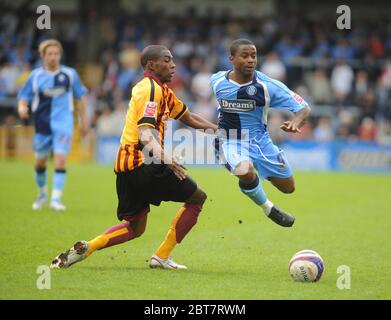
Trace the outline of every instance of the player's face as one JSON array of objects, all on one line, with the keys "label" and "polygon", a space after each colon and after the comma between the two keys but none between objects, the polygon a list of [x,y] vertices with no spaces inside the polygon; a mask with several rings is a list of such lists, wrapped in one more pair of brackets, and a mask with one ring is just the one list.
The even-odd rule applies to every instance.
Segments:
[{"label": "player's face", "polygon": [[50,69],[54,69],[58,67],[60,63],[61,58],[61,54],[60,50],[61,49],[56,46],[51,46],[47,47],[43,56],[43,59],[44,65],[48,66]]},{"label": "player's face", "polygon": [[174,62],[173,61],[173,57],[170,51],[166,50],[167,51],[163,51],[162,55],[159,59],[154,62],[154,70],[153,70],[157,77],[164,83],[170,82],[175,74],[175,70],[176,66]]},{"label": "player's face", "polygon": [[255,45],[239,45],[238,49],[234,55],[230,57],[231,62],[233,65],[235,70],[242,74],[244,76],[252,76],[255,70],[257,63],[257,51]]}]

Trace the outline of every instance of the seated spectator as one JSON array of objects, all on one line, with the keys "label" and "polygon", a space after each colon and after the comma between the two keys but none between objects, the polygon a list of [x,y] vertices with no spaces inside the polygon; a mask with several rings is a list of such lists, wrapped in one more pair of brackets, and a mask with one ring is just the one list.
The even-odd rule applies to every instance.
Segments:
[{"label": "seated spectator", "polygon": [[278,54],[272,51],[265,58],[265,60],[262,65],[260,71],[267,75],[268,76],[274,79],[284,82],[286,81],[286,68],[285,66],[279,58]]},{"label": "seated spectator", "polygon": [[315,128],[313,132],[313,136],[316,142],[329,142],[333,140],[334,138],[334,133],[331,124],[330,118],[326,117],[322,117],[318,119],[318,124]]},{"label": "seated spectator", "polygon": [[362,121],[358,130],[358,135],[360,140],[363,141],[374,141],[376,140],[377,132],[376,124],[374,120],[373,119],[369,117],[365,117]]},{"label": "seated spectator", "polygon": [[211,74],[208,70],[207,66],[204,64],[199,71],[199,72],[196,73],[192,79],[191,85],[191,89],[193,94],[196,99],[202,99],[208,101],[208,99],[210,99],[213,94],[210,84],[210,78]]},{"label": "seated spectator", "polygon": [[348,98],[352,90],[352,85],[354,77],[353,70],[351,66],[347,64],[345,59],[339,59],[335,66],[332,70],[331,77],[331,85],[335,98],[337,105],[346,105],[348,101]]},{"label": "seated spectator", "polygon": [[345,140],[356,140],[357,136],[356,135],[356,127],[354,122],[352,113],[346,110],[342,110],[339,114],[336,128],[337,136],[338,137]]},{"label": "seated spectator", "polygon": [[378,127],[377,138],[376,140],[380,145],[391,146],[391,122],[387,120],[382,120],[384,121],[381,121]]},{"label": "seated spectator", "polygon": [[316,104],[328,104],[332,103],[333,97],[329,78],[328,78],[324,69],[322,68],[317,68],[312,72],[307,74],[305,78],[305,82],[309,90],[309,94],[313,99]]},{"label": "seated spectator", "polygon": [[375,94],[373,90],[369,90],[363,94],[364,95],[360,97],[358,101],[358,105],[360,112],[360,118],[362,119],[366,117],[368,117],[375,118],[376,112],[377,103],[376,102],[376,98]]}]

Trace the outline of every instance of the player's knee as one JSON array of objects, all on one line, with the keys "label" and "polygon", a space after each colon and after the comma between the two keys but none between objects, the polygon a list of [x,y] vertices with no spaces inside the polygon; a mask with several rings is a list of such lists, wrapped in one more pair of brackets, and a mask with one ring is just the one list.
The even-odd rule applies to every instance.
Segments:
[{"label": "player's knee", "polygon": [[196,204],[203,205],[207,198],[207,195],[202,189],[198,188],[190,198],[186,200],[186,203],[192,204]]},{"label": "player's knee", "polygon": [[254,167],[251,161],[242,161],[235,169],[235,175],[237,175],[241,181],[245,182],[251,182],[255,179],[256,175],[256,172]]},{"label": "player's knee", "polygon": [[134,232],[132,239],[140,237],[145,231],[145,226],[140,228],[139,227],[136,231],[135,229]]},{"label": "player's knee", "polygon": [[66,157],[62,155],[58,156],[55,156],[55,165],[56,169],[60,169],[61,170],[65,169],[66,165]]},{"label": "player's knee", "polygon": [[146,224],[142,224],[134,225],[130,224],[130,227],[132,231],[131,233],[132,233],[130,238],[129,240],[140,237],[145,231],[146,227]]},{"label": "player's knee", "polygon": [[207,194],[201,189],[198,189],[198,200],[199,198],[198,204],[202,204],[200,205],[204,204],[207,198]]},{"label": "player's knee", "polygon": [[283,186],[279,189],[284,193],[287,194],[290,194],[294,192],[295,191],[295,187],[294,184],[291,184]]},{"label": "player's knee", "polygon": [[38,159],[37,161],[36,159],[35,168],[37,170],[45,170],[46,168],[46,159]]}]

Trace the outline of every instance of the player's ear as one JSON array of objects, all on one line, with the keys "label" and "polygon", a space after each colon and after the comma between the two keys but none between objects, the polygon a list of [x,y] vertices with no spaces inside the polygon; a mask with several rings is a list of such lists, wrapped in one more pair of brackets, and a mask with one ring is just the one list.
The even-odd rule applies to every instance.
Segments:
[{"label": "player's ear", "polygon": [[234,57],[235,56],[231,55],[229,57],[230,62],[232,63],[234,59]]},{"label": "player's ear", "polygon": [[146,69],[149,70],[154,71],[155,65],[154,61],[152,60],[148,60],[146,65]]}]

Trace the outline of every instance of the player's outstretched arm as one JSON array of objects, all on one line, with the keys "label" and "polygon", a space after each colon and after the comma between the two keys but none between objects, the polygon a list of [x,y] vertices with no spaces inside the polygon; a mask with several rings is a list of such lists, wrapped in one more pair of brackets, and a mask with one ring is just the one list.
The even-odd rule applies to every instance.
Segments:
[{"label": "player's outstretched arm", "polygon": [[201,129],[206,130],[213,131],[213,133],[218,129],[217,125],[212,123],[199,115],[195,113],[193,113],[189,111],[184,114],[180,119],[180,121],[186,125],[191,127],[195,129]]},{"label": "player's outstretched arm", "polygon": [[304,125],[310,114],[311,110],[311,109],[308,105],[297,112],[295,113],[294,117],[290,120],[284,122],[280,127],[283,130],[287,132],[297,133],[301,133],[301,132],[300,128]]}]

